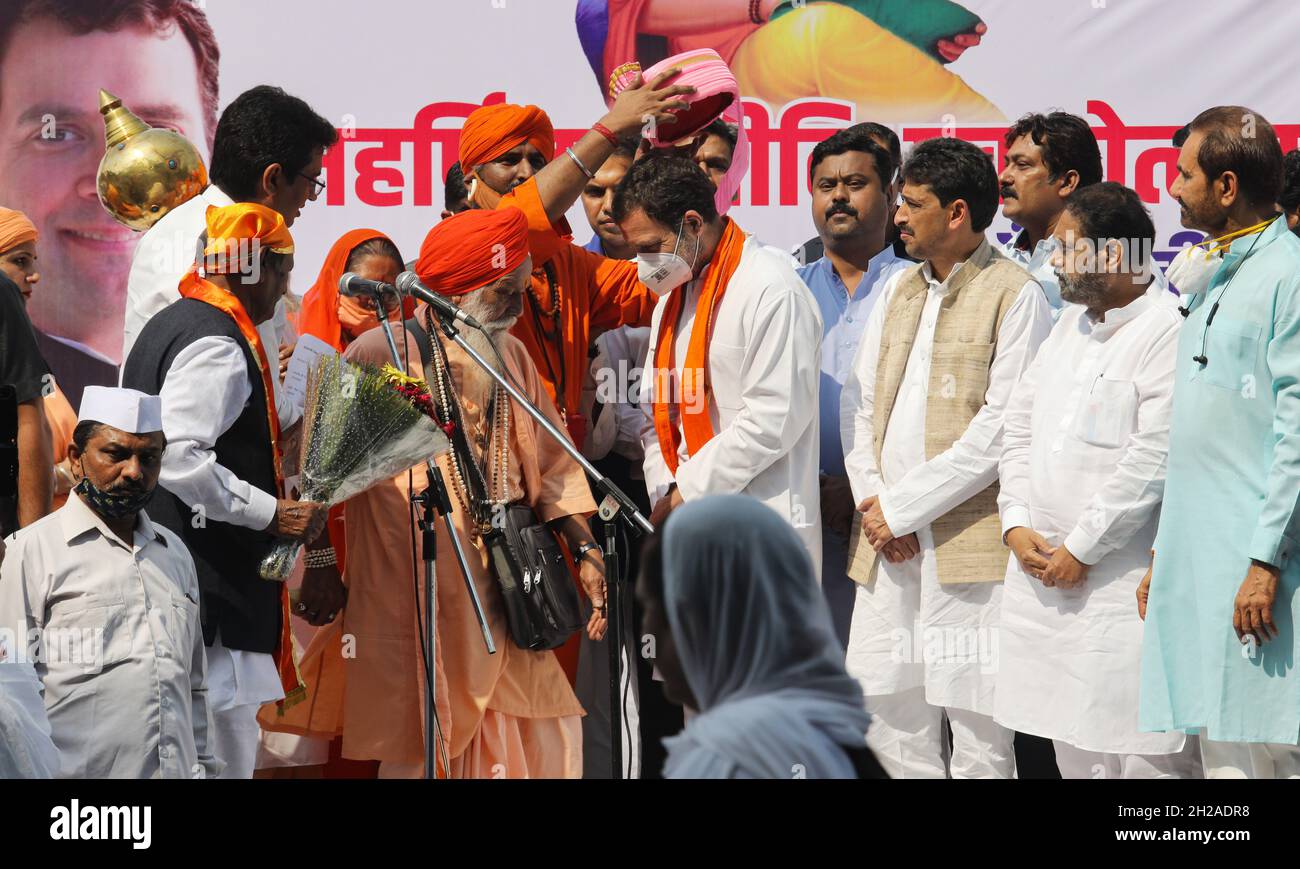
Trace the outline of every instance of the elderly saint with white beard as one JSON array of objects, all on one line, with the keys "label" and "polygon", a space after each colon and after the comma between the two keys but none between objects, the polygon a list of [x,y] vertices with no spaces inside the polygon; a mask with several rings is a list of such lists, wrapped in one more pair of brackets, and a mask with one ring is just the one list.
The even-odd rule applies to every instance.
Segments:
[{"label": "elderly saint with white beard", "polygon": [[[576,555],[578,579],[595,608],[585,630],[594,640],[604,636],[604,567],[586,518],[596,509],[581,469],[464,351],[439,333],[426,305],[394,335],[409,375],[428,381],[438,423],[463,432],[465,448],[436,459],[449,490],[452,521],[466,552],[470,572],[498,652],[489,656],[444,525],[438,525],[436,607],[436,706],[450,768],[438,761],[439,774],[457,778],[579,777],[582,770],[581,708],[553,651],[521,649],[508,632],[505,608],[476,513],[484,489],[489,508],[526,504]],[[271,728],[318,736],[343,735],[342,757],[380,761],[380,777],[417,777],[424,770],[424,673],[417,612],[424,612],[423,588],[412,569],[418,560],[409,529],[410,495],[427,487],[426,468],[422,464],[346,502],[348,606],[339,620],[316,634],[301,664],[313,701],[288,710]],[[424,282],[480,322],[485,333],[467,327],[461,334],[486,360],[503,368],[524,395],[562,429],[563,424],[524,346],[508,332],[520,314],[531,269],[525,216],[515,208],[467,211],[441,222],[427,235],[415,270]],[[379,366],[392,361],[383,331],[372,329],[348,347],[347,360]],[[354,657],[337,654],[343,635],[353,636]]]}]

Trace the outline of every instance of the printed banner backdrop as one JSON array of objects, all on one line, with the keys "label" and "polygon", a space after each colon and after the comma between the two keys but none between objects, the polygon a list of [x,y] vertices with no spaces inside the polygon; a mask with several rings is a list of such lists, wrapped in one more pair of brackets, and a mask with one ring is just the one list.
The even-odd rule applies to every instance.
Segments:
[{"label": "printed banner backdrop", "polygon": [[[1088,117],[1101,141],[1107,178],[1136,187],[1153,212],[1158,227],[1157,252],[1165,262],[1187,238],[1167,189],[1175,174],[1174,131],[1207,106],[1228,103],[1248,105],[1276,124],[1286,150],[1296,147],[1300,129],[1300,93],[1293,80],[1294,34],[1300,31],[1300,6],[1288,0],[1207,3],[1182,0],[834,0],[790,3],[762,27],[750,24],[744,0],[287,0],[199,0],[220,46],[219,106],[256,84],[271,83],[303,98],[340,128],[345,139],[327,156],[326,193],[306,207],[293,229],[298,246],[293,288],[301,294],[312,284],[330,243],[350,228],[371,227],[390,233],[409,260],[442,210],[444,172],[455,161],[459,127],[473,107],[495,101],[539,104],[551,114],[562,149],[602,115],[609,68],[635,56],[647,65],[686,47],[713,46],[730,61],[741,83],[751,146],[751,170],[732,216],[766,242],[791,247],[813,236],[806,168],[812,146],[835,129],[866,119],[898,129],[906,147],[931,136],[955,135],[984,145],[1001,166],[1002,134],[1010,121],[1027,112],[1061,108]],[[42,116],[14,96],[39,89],[47,103],[90,110],[80,132],[78,175],[55,168],[47,147],[39,163],[17,164],[0,149],[0,204],[27,210],[61,184],[75,188],[82,231],[57,224],[58,208],[37,214],[46,277],[30,310],[39,330],[106,363],[118,363],[124,290],[133,242],[99,210],[89,183],[104,147],[94,101],[100,87],[116,88],[129,107],[194,101],[193,50],[138,33],[129,44],[91,42],[114,34],[68,39],[34,27],[7,47],[0,73],[0,125],[21,124],[17,137],[34,134]],[[934,48],[939,40],[972,30],[983,21],[983,40],[951,62]],[[208,152],[203,126],[191,115],[173,124]],[[569,214],[579,244],[591,237],[584,215],[577,206]],[[1000,240],[1010,236],[1010,224],[999,216],[992,231]],[[64,257],[56,245],[83,246]]]}]

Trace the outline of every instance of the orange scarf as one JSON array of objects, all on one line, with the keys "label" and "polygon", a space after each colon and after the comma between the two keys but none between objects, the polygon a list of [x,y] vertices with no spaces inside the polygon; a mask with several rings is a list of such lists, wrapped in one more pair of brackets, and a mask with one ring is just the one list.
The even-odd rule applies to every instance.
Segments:
[{"label": "orange scarf", "polygon": [[[345,271],[348,258],[356,248],[373,239],[388,238],[384,233],[371,229],[358,229],[345,234],[330,248],[315,284],[303,297],[297,325],[299,334],[310,334],[325,341],[341,352],[354,339],[370,329],[379,325],[376,313],[355,299],[343,296],[339,293],[338,284]],[[393,323],[412,317],[415,306],[413,300],[404,296],[401,308],[392,312],[388,318]]]},{"label": "orange scarf", "polygon": [[[693,456],[715,436],[709,414],[708,399],[711,392],[707,372],[708,352],[717,308],[739,263],[746,236],[733,220],[726,218],[722,235],[709,266],[696,307],[695,316],[683,371],[677,372],[675,361],[676,331],[684,303],[685,287],[680,287],[669,294],[661,320],[654,358],[654,423],[664,461],[675,476],[678,465],[678,453],[684,432],[688,454]],[[680,428],[673,424],[669,405],[677,405]],[[674,390],[670,378],[681,384],[680,390]]]},{"label": "orange scarf", "polygon": [[[252,352],[261,374],[266,398],[268,424],[272,445],[277,499],[285,498],[281,460],[280,427],[270,365],[258,331],[237,297],[197,275],[196,269],[192,268],[181,280],[178,289],[182,297],[196,299],[221,310],[233,319]],[[274,656],[285,694],[284,700],[280,701],[282,710],[305,698],[306,690],[293,657],[288,591],[287,584],[282,583],[281,606],[281,633]]]}]

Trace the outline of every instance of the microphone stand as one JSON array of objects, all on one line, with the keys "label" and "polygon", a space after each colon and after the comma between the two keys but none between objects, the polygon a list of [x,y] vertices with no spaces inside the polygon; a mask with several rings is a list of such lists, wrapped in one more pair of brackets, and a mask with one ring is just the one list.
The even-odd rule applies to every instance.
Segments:
[{"label": "microphone stand", "polygon": [[[436,652],[435,641],[436,609],[436,543],[435,512],[441,516],[450,541],[489,654],[496,654],[496,647],[471,575],[463,547],[451,518],[451,502],[440,470],[431,458],[425,461],[428,483],[423,493],[411,495],[411,502],[420,506],[422,513],[419,521],[426,601],[423,628],[424,633],[426,680],[424,732],[425,742],[425,779],[436,779],[435,727],[441,744],[441,729],[436,710]],[[403,372],[407,371],[404,359],[399,353],[386,312],[385,301],[381,292],[374,293],[377,317],[388,344],[394,367]]]},{"label": "microphone stand", "polygon": [[430,306],[444,333],[463,350],[571,457],[580,465],[604,496],[597,513],[605,524],[605,550],[607,613],[609,628],[608,642],[610,683],[611,753],[613,778],[622,779],[622,711],[620,695],[624,641],[624,590],[621,575],[621,563],[617,545],[617,517],[629,530],[629,539],[642,534],[652,534],[654,529],[627,494],[593,465],[544,413],[525,397],[505,376],[486,360],[461,336],[454,320]]}]

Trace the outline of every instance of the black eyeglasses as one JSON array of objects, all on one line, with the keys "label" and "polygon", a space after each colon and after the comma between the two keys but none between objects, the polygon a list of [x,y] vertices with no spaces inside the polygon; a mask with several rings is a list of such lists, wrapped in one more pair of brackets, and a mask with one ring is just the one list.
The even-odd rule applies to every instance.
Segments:
[{"label": "black eyeglasses", "polygon": [[298,172],[298,176],[311,182],[314,186],[314,195],[318,196],[326,189],[326,183],[316,178],[306,175],[302,172]]}]

